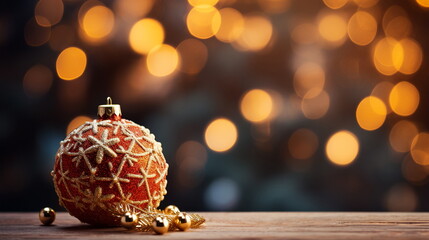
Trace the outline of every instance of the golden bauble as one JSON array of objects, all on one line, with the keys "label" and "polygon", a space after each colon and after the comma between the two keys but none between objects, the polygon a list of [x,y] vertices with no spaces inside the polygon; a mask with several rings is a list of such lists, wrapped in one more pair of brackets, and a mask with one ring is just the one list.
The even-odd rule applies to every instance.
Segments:
[{"label": "golden bauble", "polygon": [[126,212],[121,218],[121,226],[128,229],[134,229],[138,222],[138,218],[137,215],[129,212]]},{"label": "golden bauble", "polygon": [[166,214],[173,215],[178,215],[176,214],[180,213],[180,211],[178,207],[174,205],[170,205],[168,206],[164,209],[164,213]]},{"label": "golden bauble", "polygon": [[174,222],[175,225],[179,230],[184,231],[185,231],[191,227],[191,219],[189,215],[183,212],[181,212],[175,217]]},{"label": "golden bauble", "polygon": [[168,232],[169,228],[169,223],[166,217],[159,216],[155,218],[152,223],[152,228],[155,233],[159,234],[163,234],[167,232]]},{"label": "golden bauble", "polygon": [[53,223],[55,219],[56,215],[55,211],[52,208],[46,207],[41,210],[40,210],[39,214],[39,218],[43,225],[49,225]]}]

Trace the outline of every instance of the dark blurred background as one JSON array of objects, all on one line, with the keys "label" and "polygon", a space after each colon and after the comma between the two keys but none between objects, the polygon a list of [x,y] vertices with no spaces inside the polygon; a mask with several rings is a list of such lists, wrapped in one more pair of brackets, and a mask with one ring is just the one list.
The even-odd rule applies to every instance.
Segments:
[{"label": "dark blurred background", "polygon": [[193,0],[186,1],[146,0],[87,1],[76,0],[24,0],[20,1],[0,1],[0,107],[0,211],[36,211],[47,205],[60,210],[50,175],[59,143],[73,128],[96,116],[97,107],[109,96],[122,107],[123,116],[150,129],[163,145],[164,154],[170,165],[166,198],[162,205],[174,204],[185,210],[202,211],[218,210],[355,211],[429,211],[429,165],[428,100],[428,62],[425,56],[429,54],[429,0],[410,1],[346,0],[303,1],[293,0]]}]

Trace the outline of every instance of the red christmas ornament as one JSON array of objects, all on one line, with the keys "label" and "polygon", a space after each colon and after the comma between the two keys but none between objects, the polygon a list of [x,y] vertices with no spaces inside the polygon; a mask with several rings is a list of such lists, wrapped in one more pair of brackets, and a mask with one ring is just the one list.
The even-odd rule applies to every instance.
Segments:
[{"label": "red christmas ornament", "polygon": [[97,225],[115,226],[120,224],[120,220],[112,215],[113,208],[119,204],[131,204],[142,209],[149,207],[157,208],[165,196],[167,182],[166,178],[168,166],[162,153],[161,143],[155,141],[154,135],[147,129],[130,121],[121,118],[120,106],[112,103],[108,97],[108,104],[99,106],[98,111],[99,119],[87,122],[74,130],[60,143],[60,147],[56,155],[56,161],[52,173],[55,190],[59,198],[59,203],[68,210],[71,215],[86,223]]}]

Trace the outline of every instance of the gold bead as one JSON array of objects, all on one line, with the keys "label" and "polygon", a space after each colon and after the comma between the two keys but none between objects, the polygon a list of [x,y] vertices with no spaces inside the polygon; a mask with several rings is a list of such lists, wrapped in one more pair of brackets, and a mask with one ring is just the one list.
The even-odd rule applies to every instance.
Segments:
[{"label": "gold bead", "polygon": [[168,206],[164,209],[164,213],[170,215],[178,215],[176,214],[180,213],[180,211],[178,207],[174,205],[170,205]]},{"label": "gold bead", "polygon": [[155,233],[159,234],[163,234],[167,232],[168,232],[169,227],[169,223],[166,217],[158,216],[153,220],[152,224],[152,228]]},{"label": "gold bead", "polygon": [[53,223],[55,219],[56,215],[55,211],[52,208],[46,207],[41,210],[40,210],[39,214],[39,218],[43,225],[49,225]]},{"label": "gold bead", "polygon": [[126,212],[121,218],[121,226],[128,229],[134,229],[138,222],[138,217],[136,215],[129,212]]},{"label": "gold bead", "polygon": [[188,230],[191,226],[191,219],[189,215],[183,212],[181,212],[175,217],[174,222],[175,225],[179,230],[184,231]]}]

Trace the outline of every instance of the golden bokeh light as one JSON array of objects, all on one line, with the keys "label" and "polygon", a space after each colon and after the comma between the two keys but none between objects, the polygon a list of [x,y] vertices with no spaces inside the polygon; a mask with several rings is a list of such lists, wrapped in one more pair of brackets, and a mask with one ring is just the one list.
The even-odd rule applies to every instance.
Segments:
[{"label": "golden bokeh light", "polygon": [[409,36],[412,30],[412,24],[409,19],[403,16],[396,16],[396,17],[389,21],[387,25],[384,29],[385,35],[389,37],[392,37],[396,39],[401,39]]},{"label": "golden bokeh light", "polygon": [[344,43],[345,38],[347,33],[347,24],[345,20],[340,16],[336,14],[329,14],[321,17],[321,18],[318,25],[318,29],[321,36],[321,37],[334,46],[338,46]]},{"label": "golden bokeh light", "polygon": [[179,64],[179,55],[176,49],[171,46],[166,44],[162,44],[155,48],[150,51],[146,59],[147,63],[147,68],[150,73],[155,76],[160,77],[164,77],[169,75],[173,73],[177,68]]},{"label": "golden bokeh light", "polygon": [[319,143],[317,135],[315,133],[308,129],[298,129],[293,133],[289,139],[288,144],[288,148],[290,153],[293,158],[298,159],[307,159],[313,156],[317,149]]},{"label": "golden bokeh light", "polygon": [[66,132],[66,134],[68,134],[78,127],[87,122],[92,121],[92,119],[90,117],[81,115],[82,116],[78,116],[71,120],[67,127]]},{"label": "golden bokeh light", "polygon": [[349,0],[323,0],[324,4],[328,7],[332,9],[337,9],[341,8],[348,3]]},{"label": "golden bokeh light", "polygon": [[192,38],[183,41],[178,45],[177,50],[180,56],[180,70],[185,73],[190,75],[194,75],[200,72],[205,65],[208,57],[208,50],[205,44],[199,40]]},{"label": "golden bokeh light", "polygon": [[362,8],[368,8],[372,7],[377,4],[379,0],[353,0],[355,4]]},{"label": "golden bokeh light", "polygon": [[45,66],[41,65],[36,65],[32,67],[25,73],[23,80],[23,86],[24,90],[27,95],[36,97],[41,96],[47,93],[52,85],[53,75],[50,69]]},{"label": "golden bokeh light", "polygon": [[273,110],[273,100],[269,93],[263,90],[259,89],[254,89],[245,93],[241,100],[240,105],[240,109],[243,116],[249,121],[257,123],[269,120]]},{"label": "golden bokeh light", "polygon": [[315,92],[319,92],[320,90],[316,88],[314,88],[307,92],[307,93],[302,100],[301,105],[301,109],[305,117],[309,119],[317,119],[321,118],[326,114],[329,109],[330,103],[330,97],[328,93],[323,90],[318,94],[315,94]]},{"label": "golden bokeh light", "polygon": [[303,97],[311,90],[312,95],[308,95],[307,98],[311,98],[315,97],[320,94],[323,90],[325,82],[325,72],[323,68],[319,64],[312,62],[306,62],[298,67],[294,75],[293,83],[295,91],[298,96]]},{"label": "golden bokeh light", "polygon": [[108,8],[104,6],[98,5],[89,9],[84,15],[82,22],[82,28],[87,37],[95,41],[100,41],[104,39],[109,36],[113,29],[115,24],[114,15],[112,11]]},{"label": "golden bokeh light", "polygon": [[269,43],[272,37],[273,33],[273,27],[271,21],[267,18],[263,16],[254,15],[250,16],[246,16],[244,19],[244,27],[238,39],[235,41],[233,46],[239,50],[244,51],[258,51],[264,49]]},{"label": "golden bokeh light", "polygon": [[154,4],[155,0],[143,0],[145,1],[139,0],[116,0],[114,6],[115,11],[117,15],[128,20],[133,20],[138,19],[143,17],[148,13],[149,13],[152,8]]},{"label": "golden bokeh light", "polygon": [[401,7],[397,5],[392,5],[386,10],[383,16],[382,22],[382,26],[385,32],[392,20],[398,17],[406,17],[407,19],[407,14],[405,10]]},{"label": "golden bokeh light", "polygon": [[422,7],[429,8],[429,0],[416,0],[417,3]]},{"label": "golden bokeh light", "polygon": [[188,13],[186,21],[188,30],[192,36],[202,39],[207,39],[213,36],[218,32],[221,25],[221,16],[219,12],[215,7],[208,5],[198,5],[190,10],[190,12]]},{"label": "golden bokeh light", "polygon": [[419,92],[416,87],[412,84],[406,81],[402,81],[395,85],[392,89],[389,96],[389,103],[392,111],[401,116],[409,116],[415,112],[419,104],[420,98]]},{"label": "golden bokeh light", "polygon": [[176,160],[181,170],[187,172],[192,172],[201,169],[205,165],[207,158],[207,151],[205,147],[200,143],[196,141],[187,141],[182,143],[178,149],[176,153]]},{"label": "golden bokeh light", "polygon": [[358,154],[359,150],[359,142],[357,138],[353,133],[346,130],[341,130],[332,135],[327,142],[325,149],[326,155],[331,162],[337,165],[343,166],[348,165],[354,161]]},{"label": "golden bokeh light", "polygon": [[75,47],[70,47],[63,50],[59,55],[56,61],[56,70],[59,77],[64,80],[72,80],[77,78],[81,76],[85,70],[87,62],[87,60],[85,52],[79,48]]},{"label": "golden bokeh light", "polygon": [[239,37],[243,30],[244,26],[244,19],[241,13],[235,9],[231,8],[224,8],[219,10],[219,11],[221,18],[221,22],[220,27],[216,34],[215,35],[217,39],[223,42],[230,43],[234,41]]},{"label": "golden bokeh light", "polygon": [[418,183],[422,182],[426,179],[428,175],[427,166],[423,166],[418,164],[414,161],[410,155],[407,155],[407,156],[402,163],[401,169],[404,177],[407,181],[414,183]]},{"label": "golden bokeh light", "polygon": [[44,44],[50,39],[51,33],[51,28],[49,27],[43,27],[37,24],[34,18],[33,18],[29,20],[25,26],[24,31],[24,36],[26,43],[30,46],[34,46],[34,47],[43,45]]},{"label": "golden bokeh light", "polygon": [[422,62],[423,56],[422,49],[419,43],[412,39],[408,38],[404,39],[402,39],[399,43],[401,44],[403,51],[403,59],[399,68],[397,68],[399,72],[403,73],[408,75],[413,74],[420,68]]},{"label": "golden bokeh light", "polygon": [[237,140],[238,136],[237,128],[234,123],[229,120],[225,118],[219,118],[212,121],[207,127],[205,131],[205,141],[208,147],[212,150],[218,152],[224,152],[230,150],[235,144]]},{"label": "golden bokeh light", "polygon": [[88,10],[96,6],[104,6],[104,4],[98,0],[87,0],[83,2],[83,3],[80,7],[78,13],[78,20],[80,28],[83,28],[83,19]]},{"label": "golden bokeh light", "polygon": [[418,133],[418,130],[416,126],[413,122],[406,120],[402,120],[398,122],[397,122],[392,128],[389,135],[389,141],[392,148],[397,152],[406,152],[410,151],[412,142],[414,138]]},{"label": "golden bokeh light", "polygon": [[378,98],[381,100],[382,100],[386,107],[387,113],[388,114],[392,112],[392,111],[389,104],[389,96],[391,91],[394,86],[394,84],[388,81],[385,81],[378,83],[373,89],[370,95]]},{"label": "golden bokeh light", "polygon": [[263,11],[268,13],[275,14],[283,13],[283,12],[287,11],[290,6],[292,1],[290,0],[258,0],[259,5]]},{"label": "golden bokeh light", "polygon": [[192,6],[194,7],[203,5],[212,6],[213,6],[217,4],[219,0],[188,0],[188,3]]},{"label": "golden bokeh light", "polygon": [[359,104],[356,110],[356,119],[360,127],[365,130],[372,131],[377,129],[381,127],[385,121],[387,112],[385,105],[382,100],[374,96],[370,96],[363,99]]},{"label": "golden bokeh light", "polygon": [[62,18],[64,10],[64,6],[62,0],[39,0],[35,8],[35,18],[37,22],[40,26],[49,27],[54,25],[58,23]]},{"label": "golden bokeh light", "polygon": [[374,17],[370,13],[363,11],[357,11],[350,19],[348,23],[348,34],[351,41],[358,45],[363,46],[367,45],[373,41],[376,35],[377,31],[377,23]]},{"label": "golden bokeh light", "polygon": [[373,61],[374,65],[379,72],[384,75],[390,76],[396,73],[401,66],[403,62],[404,58],[404,50],[401,44],[396,40],[387,36],[376,43],[373,53]]},{"label": "golden bokeh light", "polygon": [[129,42],[132,49],[136,52],[142,54],[147,54],[154,48],[162,44],[164,40],[164,29],[161,23],[154,19],[150,18],[145,18],[135,23],[131,29],[129,35]]},{"label": "golden bokeh light", "polygon": [[421,132],[413,138],[413,139],[410,152],[413,159],[417,164],[424,166],[428,166],[429,164],[429,133],[425,132]]}]

